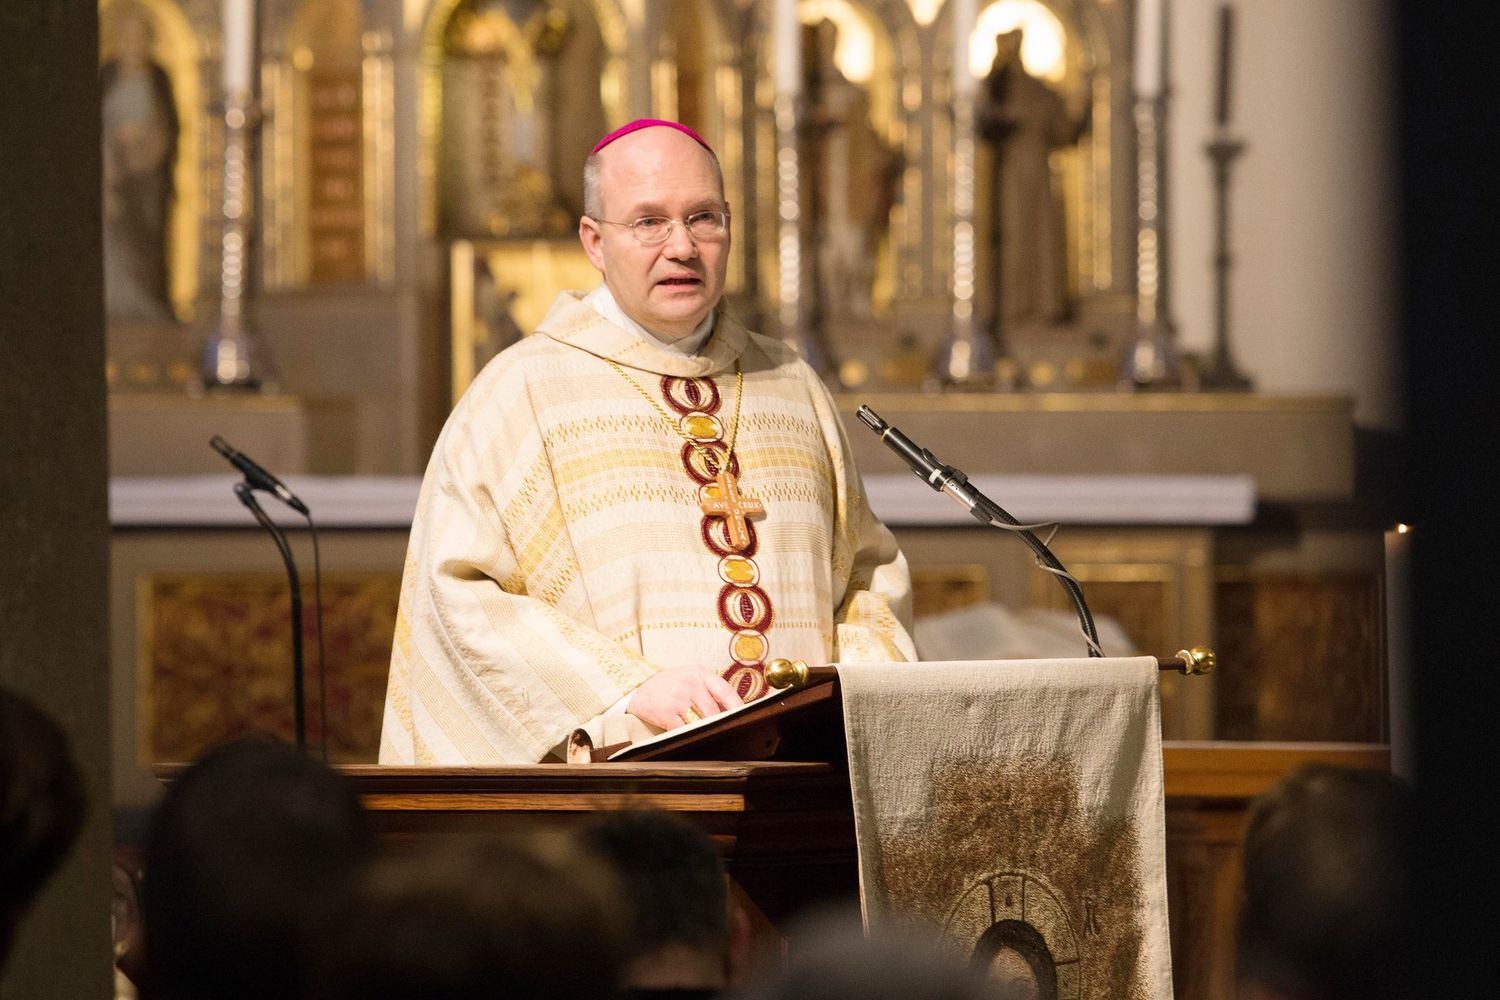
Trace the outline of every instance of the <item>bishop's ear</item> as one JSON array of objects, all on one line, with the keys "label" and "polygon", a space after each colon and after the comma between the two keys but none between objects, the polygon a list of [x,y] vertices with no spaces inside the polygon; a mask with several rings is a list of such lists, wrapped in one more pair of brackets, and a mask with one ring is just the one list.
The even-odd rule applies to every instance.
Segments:
[{"label": "bishop's ear", "polygon": [[602,244],[603,236],[600,224],[589,216],[581,216],[579,223],[579,238],[585,252],[593,266],[600,272],[602,277],[605,272],[605,264]]}]

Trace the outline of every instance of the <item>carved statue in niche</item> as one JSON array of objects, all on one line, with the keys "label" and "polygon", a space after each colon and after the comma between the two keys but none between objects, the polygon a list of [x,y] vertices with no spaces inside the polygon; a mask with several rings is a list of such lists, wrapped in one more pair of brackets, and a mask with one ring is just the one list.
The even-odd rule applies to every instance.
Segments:
[{"label": "carved statue in niche", "polygon": [[800,128],[800,157],[804,171],[804,218],[810,220],[809,237],[816,256],[813,325],[842,318],[866,319],[872,314],[875,265],[879,243],[886,232],[904,164],[903,154],[884,140],[872,123],[869,93],[842,73],[833,60],[839,28],[827,19],[804,28],[805,111]]},{"label": "carved statue in niche", "polygon": [[103,251],[106,317],[113,323],[171,323],[175,321],[170,298],[167,259],[168,223],[174,195],[173,173],[180,127],[170,80],[165,70],[151,58],[155,32],[146,10],[125,0],[111,7],[108,25],[114,42],[101,69],[103,184]]},{"label": "carved statue in niche", "polygon": [[555,61],[571,30],[570,17],[561,5],[541,0],[463,0],[454,11],[443,34],[443,127],[441,161],[443,227],[451,235],[486,235],[498,237],[538,237],[566,235],[576,225],[576,217],[563,203],[553,183],[556,153],[551,116],[546,112],[557,104],[553,93],[559,83]]},{"label": "carved statue in niche", "polygon": [[1068,307],[1065,217],[1061,197],[1055,188],[1050,159],[1053,152],[1076,144],[1088,126],[1088,108],[1073,113],[1061,96],[1026,70],[1021,59],[1023,32],[1018,29],[998,34],[996,57],[982,87],[976,113],[978,137],[992,146],[994,170],[989,180],[990,279],[997,296],[992,318],[997,334],[1003,329],[1055,323],[1066,318]]}]

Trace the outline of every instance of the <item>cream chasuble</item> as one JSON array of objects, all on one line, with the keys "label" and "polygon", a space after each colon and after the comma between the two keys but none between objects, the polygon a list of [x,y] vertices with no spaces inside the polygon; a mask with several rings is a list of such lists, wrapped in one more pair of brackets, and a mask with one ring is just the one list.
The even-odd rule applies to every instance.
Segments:
[{"label": "cream chasuble", "polygon": [[[719,672],[748,699],[764,693],[763,665],[775,656],[816,663],[912,660],[909,572],[891,534],[870,512],[831,398],[817,376],[786,346],[721,315],[699,354],[689,357],[652,344],[606,320],[574,291],[560,294],[535,334],[500,354],[483,370],[455,408],[433,450],[414,519],[400,599],[380,750],[381,763],[444,765],[522,763],[541,760],[659,669],[691,665]],[[731,440],[734,454],[725,479],[713,462]],[[736,363],[744,381],[736,420]]]}]

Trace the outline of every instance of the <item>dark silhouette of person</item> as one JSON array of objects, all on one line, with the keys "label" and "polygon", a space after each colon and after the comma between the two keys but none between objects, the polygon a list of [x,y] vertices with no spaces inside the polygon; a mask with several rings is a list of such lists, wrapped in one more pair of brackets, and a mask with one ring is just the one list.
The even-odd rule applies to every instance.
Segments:
[{"label": "dark silhouette of person", "polygon": [[858,914],[826,911],[799,919],[786,936],[795,944],[786,958],[779,955],[760,970],[751,986],[740,996],[742,1000],[826,1000],[852,998],[863,1000],[995,1000],[995,986],[968,966],[936,937],[911,926],[876,925],[867,936]]},{"label": "dark silhouette of person", "polygon": [[748,924],[743,911],[730,902],[725,868],[716,845],[702,831],[683,819],[661,811],[624,811],[606,814],[584,829],[582,841],[607,861],[617,873],[630,906],[629,957],[623,981],[630,997],[686,1000],[714,996],[733,984],[748,947]]},{"label": "dark silhouette of person", "polygon": [[608,1000],[618,995],[628,911],[610,867],[566,833],[554,830],[514,836],[429,841],[412,854],[384,858],[371,870],[339,932],[330,939],[316,1000],[490,1000],[513,997],[531,1000]]},{"label": "dark silhouette of person", "polygon": [[50,715],[23,697],[0,689],[0,974],[4,969],[21,922],[44,886],[67,857],[81,830],[87,808],[81,773],[62,730]]},{"label": "dark silhouette of person", "polygon": [[1247,823],[1243,857],[1243,893],[1239,923],[1237,976],[1241,998],[1260,1000],[1381,1000],[1402,995],[1404,966],[1413,960],[1409,947],[1403,947],[1400,904],[1408,886],[1408,869],[1404,847],[1414,818],[1410,789],[1390,773],[1320,765],[1301,768],[1254,802]]},{"label": "dark silhouette of person", "polygon": [[285,744],[258,736],[226,744],[205,754],[170,785],[152,821],[143,858],[141,897],[145,952],[140,995],[148,1000],[297,998],[307,994],[316,951],[346,914],[360,875],[375,849],[369,824],[352,785],[326,765]]}]

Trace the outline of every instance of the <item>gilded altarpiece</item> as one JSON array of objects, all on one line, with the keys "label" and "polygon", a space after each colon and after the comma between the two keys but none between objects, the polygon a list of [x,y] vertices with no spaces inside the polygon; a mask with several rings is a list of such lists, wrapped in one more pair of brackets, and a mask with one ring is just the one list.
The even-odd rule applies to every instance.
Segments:
[{"label": "gilded altarpiece", "polygon": [[[955,66],[951,5],[920,0],[802,0],[796,151],[799,167],[799,319],[828,339],[849,387],[915,387],[952,323],[954,74],[968,74],[991,103],[977,165],[977,316],[1005,341],[1035,388],[1091,388],[1114,384],[1101,374],[1132,330],[1133,211],[1128,103],[1128,6],[1103,0],[996,0],[979,6],[966,66]],[[773,83],[777,48],[767,4],[733,0],[675,0],[647,3],[600,0],[436,0],[423,15],[419,171],[422,229],[449,258],[453,390],[459,390],[492,350],[535,325],[538,290],[575,284],[582,256],[573,234],[581,205],[578,170],[591,142],[609,127],[643,114],[682,119],[702,133],[721,155],[736,242],[728,284],[729,304],[752,325],[775,334],[781,273]],[[1052,261],[1035,279],[1045,306],[1003,305],[1001,259],[1012,261],[1009,288],[1022,287],[1013,261]],[[997,207],[1013,191],[1040,208],[1034,222]]]},{"label": "gilded altarpiece", "polygon": [[[747,175],[746,103],[753,107],[754,49],[743,44],[755,30],[756,7],[722,0],[624,3],[601,0],[440,0],[427,9],[422,35],[421,210],[423,234],[443,249],[448,267],[450,382],[454,399],[489,358],[536,326],[558,289],[592,287],[598,279],[576,239],[577,220],[582,211],[582,163],[600,134],[634,116],[680,118],[699,130],[718,152],[741,245],[755,246],[754,178]],[[738,307],[756,310],[751,250],[731,264],[727,290]]]},{"label": "gilded altarpiece", "polygon": [[[956,65],[952,5],[924,0],[803,0],[798,5],[803,66],[796,98],[800,233],[798,244],[799,323],[828,343],[845,386],[911,388],[926,382],[932,356],[950,328],[953,306],[954,88],[959,73],[974,79],[981,94],[976,193],[976,316],[1017,357],[1024,382],[1038,388],[1096,388],[1114,385],[1103,373],[1131,330],[1133,307],[1132,136],[1118,124],[1129,120],[1128,5],[1092,0],[997,0],[980,4],[968,45],[968,65]],[[778,213],[768,179],[775,177],[775,135],[769,82],[777,55],[763,33],[756,113],[756,147],[764,191],[758,228],[773,237]],[[1045,287],[1046,307],[1000,303],[1001,258],[1011,262],[1046,261],[1009,285]],[[786,280],[775,239],[761,239],[753,248],[767,307]],[[1001,218],[1005,191],[1015,204]],[[1016,205],[1037,207],[1024,218]]]},{"label": "gilded altarpiece", "polygon": [[261,51],[262,127],[261,190],[264,279],[268,289],[279,290],[356,283],[389,283],[395,270],[395,68],[392,35],[381,16],[384,5],[356,0],[272,0],[261,5]]}]

